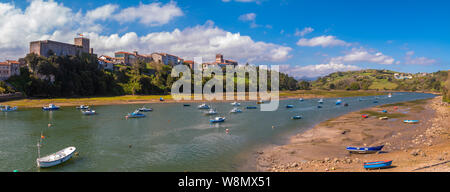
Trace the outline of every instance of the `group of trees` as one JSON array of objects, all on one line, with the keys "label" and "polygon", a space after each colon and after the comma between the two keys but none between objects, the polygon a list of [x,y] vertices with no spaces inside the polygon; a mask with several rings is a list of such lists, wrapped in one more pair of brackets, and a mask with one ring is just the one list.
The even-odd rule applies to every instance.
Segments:
[{"label": "group of trees", "polygon": [[[116,65],[114,71],[100,70],[97,59],[93,55],[85,54],[78,56],[59,56],[53,55],[49,57],[39,56],[33,53],[27,55],[24,59],[28,67],[20,68],[20,76],[14,76],[7,80],[14,88],[29,97],[73,97],[96,96],[131,95],[140,94],[145,95],[158,94],[168,94],[171,90],[173,83],[179,79],[171,76],[172,67],[169,65],[164,65],[160,63],[147,63],[139,61],[130,66]],[[296,90],[303,86],[306,90],[309,85],[301,85],[293,78],[280,72],[280,90]],[[248,91],[249,80],[247,75],[244,79],[239,81],[235,77],[235,84],[244,82]],[[204,77],[201,84],[204,85],[213,77]],[[268,90],[270,90],[270,71],[267,71],[268,75]],[[0,85],[0,91],[6,92],[6,86]],[[224,81],[224,92],[226,85]],[[192,78],[192,85],[194,83]]]}]

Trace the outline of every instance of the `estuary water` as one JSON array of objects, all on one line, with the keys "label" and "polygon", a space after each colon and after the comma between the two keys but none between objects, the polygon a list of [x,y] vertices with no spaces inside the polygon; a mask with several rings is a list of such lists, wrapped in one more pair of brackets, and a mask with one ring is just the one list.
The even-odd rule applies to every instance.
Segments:
[{"label": "estuary water", "polygon": [[[255,147],[267,144],[280,144],[286,136],[306,130],[318,123],[347,113],[378,105],[429,98],[435,97],[431,94],[417,93],[394,93],[392,98],[381,96],[342,98],[343,103],[349,103],[348,107],[335,105],[337,98],[324,99],[323,109],[317,108],[319,99],[307,99],[301,102],[296,99],[280,101],[280,106],[277,111],[269,112],[262,112],[258,109],[254,110],[244,109],[249,105],[256,106],[255,102],[242,102],[241,108],[244,113],[230,115],[229,111],[234,107],[227,103],[208,103],[220,113],[216,116],[226,116],[226,121],[220,124],[210,125],[209,120],[214,117],[204,115],[205,110],[196,109],[199,103],[191,103],[191,107],[185,107],[180,103],[167,103],[149,104],[145,106],[153,108],[153,112],[146,113],[147,117],[142,119],[126,119],[125,115],[143,105],[132,105],[94,106],[98,114],[94,116],[85,116],[74,107],[63,107],[60,111],[47,112],[40,109],[20,109],[16,112],[0,112],[0,171],[9,172],[14,170],[32,172],[38,171],[45,172],[139,172],[204,171],[208,172],[223,171],[235,171],[249,159],[242,158],[254,152]],[[44,130],[44,138],[41,150],[41,156],[53,153],[69,146],[75,146],[79,154],[60,166],[44,169],[36,168],[37,144],[42,130]],[[304,119],[292,121],[291,116],[302,115]],[[293,109],[286,109],[287,104],[295,105]],[[372,102],[378,97],[378,103]],[[49,123],[54,126],[47,129]],[[230,133],[225,133],[228,128]]]}]

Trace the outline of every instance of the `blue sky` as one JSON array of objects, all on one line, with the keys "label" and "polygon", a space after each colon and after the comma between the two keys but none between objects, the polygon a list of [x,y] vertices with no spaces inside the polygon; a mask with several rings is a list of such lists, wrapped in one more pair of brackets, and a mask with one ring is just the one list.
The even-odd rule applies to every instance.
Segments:
[{"label": "blue sky", "polygon": [[[370,68],[383,69],[390,69],[403,72],[431,72],[450,69],[450,14],[448,1],[380,0],[375,1],[361,0],[318,0],[312,1],[290,0],[247,0],[159,1],[132,0],[128,1],[80,1],[58,0],[52,1],[34,0],[30,1],[0,1],[0,26],[4,29],[11,29],[0,33],[6,40],[0,40],[0,60],[16,58],[26,54],[29,40],[50,39],[67,42],[71,42],[76,33],[83,33],[91,39],[91,43],[97,54],[111,54],[115,51],[122,50],[128,51],[137,50],[142,53],[161,51],[179,55],[189,60],[200,55],[207,61],[211,60],[216,52],[222,53],[228,58],[237,60],[241,63],[264,64],[278,64],[285,71],[298,78],[319,76],[332,72]],[[30,29],[16,33],[13,27],[19,27],[16,23],[31,26]],[[53,10],[60,10],[52,15]]]}]

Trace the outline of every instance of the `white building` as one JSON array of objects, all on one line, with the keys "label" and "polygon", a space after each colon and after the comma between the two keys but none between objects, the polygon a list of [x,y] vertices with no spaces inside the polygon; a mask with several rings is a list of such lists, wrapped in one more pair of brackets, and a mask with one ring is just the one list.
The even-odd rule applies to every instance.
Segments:
[{"label": "white building", "polygon": [[16,75],[20,75],[20,63],[16,61],[12,61],[8,60],[4,62],[0,62],[0,80],[5,80],[11,77],[12,76]]}]

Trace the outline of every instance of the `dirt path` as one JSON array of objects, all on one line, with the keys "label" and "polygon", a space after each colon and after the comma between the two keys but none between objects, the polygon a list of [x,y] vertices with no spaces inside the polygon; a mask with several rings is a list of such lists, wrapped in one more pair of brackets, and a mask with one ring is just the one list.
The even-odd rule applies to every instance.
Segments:
[{"label": "dirt path", "polygon": [[[381,106],[347,114],[337,118],[321,123],[309,131],[292,137],[289,144],[281,146],[270,146],[257,153],[257,171],[318,172],[334,171],[343,172],[359,172],[366,171],[363,167],[362,162],[382,160],[393,160],[393,165],[390,169],[374,170],[390,172],[395,171],[450,171],[450,120],[450,106],[442,101],[442,96],[432,99]],[[350,154],[345,150],[345,146],[374,146],[376,145],[385,145],[382,153],[365,155]],[[419,124],[412,125],[402,123],[406,120],[420,120]],[[390,120],[379,120],[383,116],[388,116]],[[369,114],[369,118],[365,119],[360,116],[364,114]],[[385,109],[389,113],[381,113]]]}]

